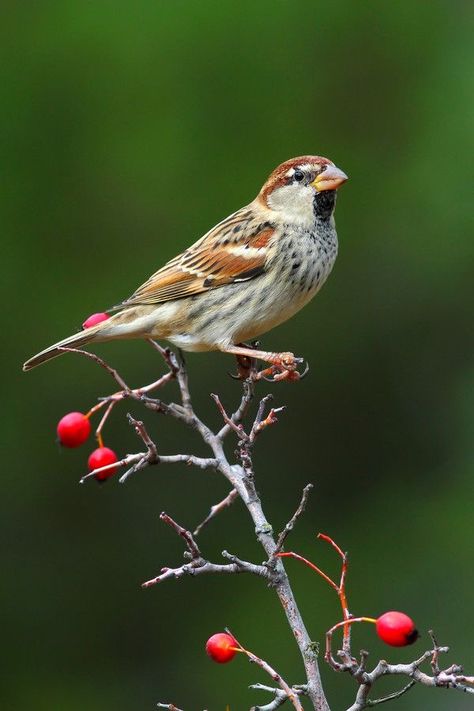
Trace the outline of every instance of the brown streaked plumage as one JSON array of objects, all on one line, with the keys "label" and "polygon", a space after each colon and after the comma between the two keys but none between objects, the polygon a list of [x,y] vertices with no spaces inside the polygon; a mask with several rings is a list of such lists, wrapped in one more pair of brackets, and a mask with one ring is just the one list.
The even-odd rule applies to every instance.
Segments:
[{"label": "brown streaked plumage", "polygon": [[226,218],[195,243],[156,272],[127,299],[113,309],[110,319],[61,341],[36,355],[24,364],[25,371],[62,353],[61,347],[81,347],[86,344],[124,338],[165,338],[185,350],[220,350],[238,355],[250,355],[271,362],[285,378],[297,365],[292,354],[278,354],[252,350],[240,344],[264,333],[293,315],[309,301],[321,287],[331,270],[337,254],[337,237],[333,218],[336,190],[347,178],[330,160],[318,156],[302,156],[285,162],[274,170],[253,202]]},{"label": "brown streaked plumage", "polygon": [[[261,225],[256,226],[249,220],[234,219],[228,222],[224,221],[183,253],[169,262],[154,274],[128,299],[121,304],[117,308],[135,304],[154,304],[198,294],[215,287],[248,279],[257,274],[264,266],[266,255],[264,250],[274,232],[273,228],[261,229]],[[231,217],[236,218],[238,212]],[[247,253],[242,253],[243,248]]]}]

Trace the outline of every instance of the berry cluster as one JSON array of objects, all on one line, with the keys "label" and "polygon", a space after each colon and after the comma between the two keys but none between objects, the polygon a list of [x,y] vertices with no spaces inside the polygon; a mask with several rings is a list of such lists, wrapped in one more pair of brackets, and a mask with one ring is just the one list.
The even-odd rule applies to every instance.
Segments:
[{"label": "berry cluster", "polygon": [[[62,417],[57,426],[57,434],[59,443],[63,446],[69,448],[75,448],[81,446],[89,438],[91,431],[91,426],[89,418],[91,413],[84,414],[79,412],[71,412]],[[100,434],[98,437],[99,447],[94,450],[90,455],[88,459],[88,469],[91,471],[113,464],[118,461],[118,457],[112,449],[104,446]],[[97,481],[104,481],[116,473],[118,467],[110,467],[112,468],[97,473],[95,477]]]},{"label": "berry cluster", "polygon": [[[94,408],[86,414],[74,411],[69,413],[62,417],[57,426],[57,434],[59,443],[63,446],[69,448],[75,448],[84,444],[89,437],[91,432],[90,418],[95,410]],[[97,435],[99,447],[94,450],[90,455],[88,459],[88,468],[90,472],[113,464],[118,461],[118,457],[112,449],[104,446],[100,431]],[[109,315],[105,313],[94,313],[86,319],[82,325],[83,329],[90,328],[108,319]],[[100,471],[95,474],[96,480],[102,482],[114,475],[118,471],[117,467],[112,467],[104,471]]]}]

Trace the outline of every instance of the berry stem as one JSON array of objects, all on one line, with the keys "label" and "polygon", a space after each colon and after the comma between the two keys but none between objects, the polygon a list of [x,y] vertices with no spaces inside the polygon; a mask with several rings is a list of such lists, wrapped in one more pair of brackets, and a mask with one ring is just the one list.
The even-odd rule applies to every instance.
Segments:
[{"label": "berry stem", "polygon": [[277,557],[289,557],[293,558],[302,562],[316,572],[337,592],[339,591],[339,587],[330,577],[314,564],[310,561],[302,556],[292,551],[290,552],[282,552],[277,554]]},{"label": "berry stem", "polygon": [[[331,537],[326,534],[318,533],[317,538],[328,542],[336,551],[341,558],[342,562],[340,580],[338,584],[316,565],[302,556],[294,552],[285,552],[276,554],[279,557],[291,557],[302,562],[320,575],[337,593],[340,602],[344,620],[350,620],[350,614],[346,594],[346,579],[348,566],[347,565],[347,556]],[[350,627],[348,624],[344,627],[343,642],[343,650],[349,653],[350,647]]]},{"label": "berry stem", "polygon": [[99,424],[96,430],[95,435],[100,448],[104,446],[102,435],[102,430],[108,418],[117,402],[117,400],[112,400],[109,404],[104,414],[101,419]]},{"label": "berry stem", "polygon": [[[364,617],[358,617],[346,618],[340,622],[332,626],[326,633],[326,645],[325,660],[333,666],[339,664],[334,659],[332,655],[331,645],[333,633],[339,628],[344,627],[344,636],[346,629],[350,629],[350,625],[357,623],[364,622],[376,624],[376,618]],[[343,651],[349,652],[349,650],[344,649]],[[346,640],[343,637],[343,642]]]},{"label": "berry stem", "polygon": [[317,538],[325,541],[329,543],[337,552],[340,556],[343,561],[345,560],[347,556],[331,537],[326,534],[322,534],[321,532],[317,534]]},{"label": "berry stem", "polygon": [[[110,408],[127,397],[139,398],[143,395],[162,386],[175,377],[173,373],[166,373],[157,380],[145,386],[133,389],[125,388],[114,393],[104,398],[90,409],[84,416],[88,419],[108,404]],[[98,439],[98,434],[96,430],[96,436]]]},{"label": "berry stem", "polygon": [[[325,541],[333,547],[341,558],[342,562],[339,586],[337,588],[337,592],[341,606],[344,620],[348,620],[350,617],[347,600],[345,586],[348,566],[347,565],[347,556],[331,537],[326,534],[319,532],[317,538]],[[349,625],[344,625],[343,642],[343,650],[349,653],[350,647],[350,633],[351,629]]]}]

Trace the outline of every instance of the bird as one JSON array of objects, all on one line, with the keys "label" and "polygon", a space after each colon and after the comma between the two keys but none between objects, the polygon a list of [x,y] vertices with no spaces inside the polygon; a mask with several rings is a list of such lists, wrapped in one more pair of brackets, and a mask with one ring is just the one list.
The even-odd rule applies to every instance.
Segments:
[{"label": "bird", "polygon": [[349,177],[331,161],[321,156],[305,155],[287,160],[273,170],[254,200],[221,221],[191,246],[169,261],[145,281],[130,297],[108,310],[109,318],[50,346],[25,362],[22,370],[27,371],[64,353],[63,348],[80,348],[85,345],[119,339],[165,339],[184,351],[220,351],[235,355],[239,359],[256,359],[266,362],[279,379],[297,379],[297,366],[302,361],[289,352],[277,353],[264,351],[250,345],[255,339],[290,318],[311,300],[324,284],[337,258],[338,242],[334,218],[337,190]]}]

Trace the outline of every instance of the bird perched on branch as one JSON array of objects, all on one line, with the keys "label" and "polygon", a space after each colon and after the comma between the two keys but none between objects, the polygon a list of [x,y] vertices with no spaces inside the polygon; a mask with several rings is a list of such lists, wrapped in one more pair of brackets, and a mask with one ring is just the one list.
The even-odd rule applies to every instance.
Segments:
[{"label": "bird perched on branch", "polygon": [[25,363],[23,369],[28,370],[63,353],[61,347],[78,348],[88,344],[118,339],[137,338],[165,339],[187,352],[219,350],[239,357],[260,359],[269,363],[280,379],[297,377],[296,368],[300,361],[291,353],[271,353],[254,349],[244,344],[287,320],[311,300],[325,282],[335,262],[338,245],[333,214],[337,190],[348,177],[328,159],[317,156],[302,156],[285,161],[273,171],[254,200],[219,223],[195,243],[156,272],[126,300],[112,309],[110,318],[65,339],[40,352]]}]

